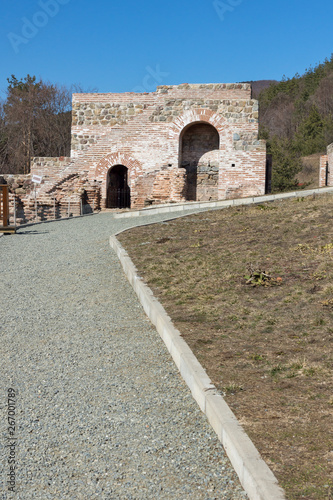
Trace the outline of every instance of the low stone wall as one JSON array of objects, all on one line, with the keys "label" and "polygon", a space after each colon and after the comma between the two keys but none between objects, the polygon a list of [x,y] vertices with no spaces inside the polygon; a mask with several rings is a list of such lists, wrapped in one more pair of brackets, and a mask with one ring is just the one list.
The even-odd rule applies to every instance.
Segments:
[{"label": "low stone wall", "polygon": [[185,201],[185,177],[186,173],[185,169],[166,165],[158,166],[155,171],[143,174],[133,181],[133,185],[131,188],[131,208],[142,208],[146,206],[164,203],[173,203]]},{"label": "low stone wall", "polygon": [[[78,216],[82,213],[90,213],[94,210],[100,210],[100,186],[96,183],[92,183],[76,174],[71,174],[57,184],[53,185],[43,181],[40,187],[38,184],[35,195],[35,185],[32,181],[32,175],[19,175],[5,174],[3,177],[7,183],[9,188],[9,221],[11,225],[20,225],[32,222],[37,222],[51,220],[65,217]],[[45,186],[50,188],[48,191]]]},{"label": "low stone wall", "polygon": [[11,193],[9,197],[10,224],[19,226],[23,224],[46,221],[67,217],[79,216],[81,213],[81,203],[79,198],[69,200],[71,201],[69,206],[68,203],[61,203],[55,199],[43,200],[35,200],[33,196],[29,197],[21,197]]},{"label": "low stone wall", "polygon": [[34,184],[31,179],[32,175],[30,174],[24,175],[4,174],[3,177],[8,185],[9,192],[15,194],[20,197],[30,195],[34,190]]},{"label": "low stone wall", "polygon": [[39,175],[51,182],[56,182],[62,174],[65,169],[71,164],[73,158],[67,157],[35,157],[31,159],[31,174]]}]

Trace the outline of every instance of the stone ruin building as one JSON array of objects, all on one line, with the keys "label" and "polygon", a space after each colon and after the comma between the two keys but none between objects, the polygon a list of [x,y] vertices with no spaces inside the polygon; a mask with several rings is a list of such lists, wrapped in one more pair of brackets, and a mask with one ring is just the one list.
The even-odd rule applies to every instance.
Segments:
[{"label": "stone ruin building", "polygon": [[319,187],[333,186],[333,143],[327,147],[327,154],[320,157],[319,182]]},{"label": "stone ruin building", "polygon": [[33,158],[30,176],[6,176],[12,192],[11,201],[15,192],[18,222],[33,218],[35,204],[34,193],[31,188],[31,175],[43,176],[42,184],[36,186],[39,220],[65,215],[70,200],[72,215],[79,213],[81,203],[94,209],[115,208],[140,208],[154,204],[194,201],[219,200],[261,195],[265,194],[266,158],[266,148],[265,141],[258,140],[258,101],[251,99],[251,84],[184,84],[169,86],[159,86],[153,93],[99,93],[73,94],[71,141],[71,157],[47,158]]}]

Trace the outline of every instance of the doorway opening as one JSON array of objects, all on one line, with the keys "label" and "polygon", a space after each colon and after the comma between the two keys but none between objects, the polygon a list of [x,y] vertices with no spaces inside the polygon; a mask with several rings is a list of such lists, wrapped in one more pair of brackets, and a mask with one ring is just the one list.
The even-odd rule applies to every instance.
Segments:
[{"label": "doorway opening", "polygon": [[197,122],[190,125],[184,129],[180,139],[180,149],[181,155],[180,166],[186,169],[186,189],[185,198],[189,201],[208,201],[212,199],[217,199],[218,180],[219,168],[219,153],[220,141],[218,131],[211,125],[207,123]]},{"label": "doorway opening", "polygon": [[108,171],[107,178],[107,189],[106,204],[106,208],[130,208],[130,188],[128,184],[128,169],[123,165],[115,165]]}]

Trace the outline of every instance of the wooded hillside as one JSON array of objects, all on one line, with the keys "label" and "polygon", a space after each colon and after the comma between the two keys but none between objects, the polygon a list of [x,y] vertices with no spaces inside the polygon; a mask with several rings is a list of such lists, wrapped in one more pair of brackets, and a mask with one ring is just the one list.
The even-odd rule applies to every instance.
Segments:
[{"label": "wooded hillside", "polygon": [[273,187],[274,191],[289,189],[295,187],[295,176],[302,168],[301,157],[319,153],[325,154],[327,145],[333,142],[333,56],[313,68],[308,68],[302,76],[297,74],[291,79],[283,78],[281,82],[273,84],[259,93],[259,107],[260,137],[267,140],[268,150],[273,156]]},{"label": "wooded hillside", "polygon": [[[302,157],[325,152],[327,145],[333,142],[333,54],[330,59],[308,69],[301,76],[297,74],[291,79],[283,78],[281,82],[266,80],[251,82],[253,87],[253,97],[259,99],[259,116],[260,138],[267,140],[268,151],[273,157],[273,172],[272,187],[274,191],[294,189],[298,184],[297,175],[302,169]],[[29,75],[20,81],[13,75],[8,80],[7,99],[0,106],[0,173],[28,173],[30,169],[30,158],[34,156],[68,156],[70,149],[71,104],[71,89],[39,81]],[[81,92],[80,88],[76,87],[75,92]]]}]

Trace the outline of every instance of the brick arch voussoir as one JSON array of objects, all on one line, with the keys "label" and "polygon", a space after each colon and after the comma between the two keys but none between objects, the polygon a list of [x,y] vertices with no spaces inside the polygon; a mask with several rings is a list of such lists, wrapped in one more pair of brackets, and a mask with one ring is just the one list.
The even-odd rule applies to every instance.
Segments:
[{"label": "brick arch voussoir", "polygon": [[116,165],[123,165],[128,168],[130,175],[136,176],[142,173],[142,166],[139,161],[134,158],[128,154],[124,153],[111,153],[100,160],[96,167],[95,172],[95,180],[103,180],[110,168]]},{"label": "brick arch voussoir", "polygon": [[184,129],[186,127],[192,123],[200,122],[204,122],[209,124],[215,127],[220,134],[224,133],[229,128],[227,120],[222,116],[211,110],[207,109],[196,109],[188,111],[176,118],[176,119],[171,125],[169,133],[170,138],[179,138],[181,133]]},{"label": "brick arch voussoir", "polygon": [[106,200],[107,178],[108,171],[115,165],[124,165],[128,170],[129,175],[128,178],[129,185],[133,188],[135,184],[137,178],[142,172],[142,167],[141,163],[130,155],[126,153],[121,153],[117,152],[115,153],[111,153],[107,155],[102,159],[98,163],[95,170],[95,178],[100,184],[102,203],[101,201],[103,207],[106,206]]}]

